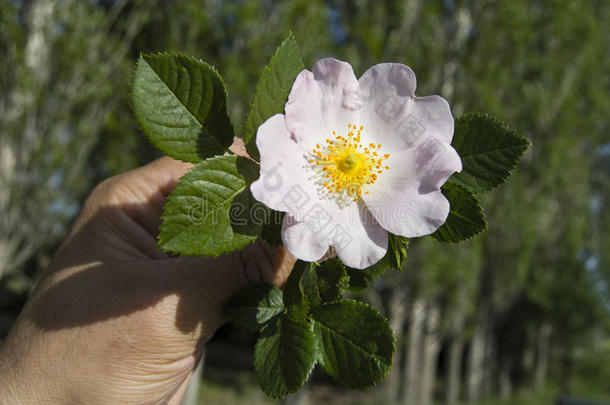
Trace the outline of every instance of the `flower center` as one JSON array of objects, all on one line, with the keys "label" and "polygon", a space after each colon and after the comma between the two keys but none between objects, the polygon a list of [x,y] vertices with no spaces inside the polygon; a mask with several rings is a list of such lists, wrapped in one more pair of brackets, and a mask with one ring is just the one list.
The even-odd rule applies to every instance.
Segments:
[{"label": "flower center", "polygon": [[356,172],[360,166],[364,163],[366,157],[362,156],[358,153],[348,152],[342,157],[338,159],[337,164],[337,169],[345,174],[350,174]]},{"label": "flower center", "polygon": [[370,143],[366,145],[361,144],[361,133],[364,126],[357,127],[352,124],[348,124],[348,136],[337,135],[333,130],[333,137],[326,139],[323,145],[317,144],[313,151],[313,157],[309,160],[319,172],[319,183],[328,194],[344,202],[357,201],[363,194],[369,194],[368,186],[373,184],[384,170],[389,170],[389,166],[383,164],[389,158],[389,154],[379,155],[381,144]]}]

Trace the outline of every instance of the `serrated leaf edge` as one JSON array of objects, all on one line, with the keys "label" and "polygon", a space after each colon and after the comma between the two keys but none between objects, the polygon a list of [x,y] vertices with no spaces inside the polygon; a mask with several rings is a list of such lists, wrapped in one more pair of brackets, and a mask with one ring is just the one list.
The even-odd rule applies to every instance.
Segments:
[{"label": "serrated leaf edge", "polygon": [[[396,350],[396,342],[394,334],[390,326],[390,330],[392,339],[392,356],[389,364],[379,358],[375,355],[371,355],[368,351],[360,346],[344,335],[337,333],[334,334],[342,337],[354,347],[358,349],[361,353],[365,353],[368,357],[373,358],[378,362],[387,366],[387,371],[377,379],[374,379],[371,384],[367,386],[356,388],[360,390],[368,390],[375,386],[386,378],[390,371],[393,365],[393,356]],[[388,322],[386,318],[381,315],[377,309],[370,305],[363,302],[352,299],[346,299],[339,301],[342,302],[355,303],[355,304],[364,306],[374,311],[376,315],[377,315],[386,322]],[[309,318],[314,325],[314,332],[316,325],[324,326],[328,331],[335,332],[332,329],[314,319],[310,316]],[[316,308],[316,309],[321,308],[327,305],[334,305],[338,302],[326,303]],[[321,341],[320,344],[315,345],[321,350],[323,350],[323,344]],[[324,367],[320,357],[317,357],[317,361]]]},{"label": "serrated leaf edge", "polygon": [[[170,249],[166,249],[162,246],[186,231],[182,231],[168,240],[161,241],[160,237],[165,223],[165,214],[171,209],[166,201],[161,217],[162,221],[159,232],[157,247],[165,253],[177,253],[183,256],[202,256],[202,255],[192,250],[182,251],[178,252]],[[175,190],[184,176],[199,164],[202,164],[211,161],[234,157],[236,160],[240,156],[232,155],[225,155],[221,156],[217,156],[206,159],[191,168],[180,180],[176,185],[174,189]],[[219,207],[228,202],[232,203],[233,199],[248,187],[248,183],[245,181],[244,187],[240,187],[239,191],[233,193],[230,199],[222,203],[215,206],[214,208]],[[225,253],[221,253],[204,256],[205,257],[217,258],[231,253],[230,251]],[[249,245],[254,243],[258,237],[256,237],[244,245],[244,248]],[[215,169],[217,171],[225,172],[221,170]],[[168,201],[169,203],[169,196]]]},{"label": "serrated leaf edge", "polygon": [[[310,331],[313,335],[314,341],[314,358],[307,372],[302,384],[298,387],[294,389],[288,389],[285,394],[276,395],[272,392],[268,392],[265,388],[260,382],[258,374],[255,373],[255,376],[259,385],[264,393],[268,396],[273,399],[281,399],[288,395],[296,392],[300,390],[310,377],[313,370],[318,361],[317,346],[316,338],[315,333],[313,329],[313,324],[306,319],[296,320],[290,317],[290,321],[297,323],[308,324]],[[261,343],[263,342],[260,336],[255,345],[255,353]],[[298,347],[297,349],[303,350],[302,347]],[[280,323],[283,320],[279,320]]]},{"label": "serrated leaf edge", "polygon": [[[265,67],[250,101],[248,112],[244,121],[243,135],[242,135],[246,148],[250,155],[257,160],[259,159],[259,154],[256,145],[256,136],[257,128],[252,128],[252,131],[246,132],[246,129],[251,118],[255,111],[254,105],[259,92],[264,84],[263,78],[271,71],[271,67],[282,50],[287,43],[293,42],[299,59],[303,65],[303,69],[305,68],[302,62],[302,57],[296,39],[291,31],[290,31],[288,36],[280,45],[276,50],[269,62]],[[258,115],[262,115],[258,109],[257,111]],[[286,89],[282,88],[283,93]]]},{"label": "serrated leaf edge", "polygon": [[[466,187],[459,184],[453,183],[449,183],[453,187],[457,187],[471,194],[475,202],[475,205],[482,217],[484,224],[483,228],[482,228],[475,233],[468,237],[464,239],[458,241],[442,240],[436,235],[436,231],[430,235],[432,237],[440,242],[447,243],[459,243],[470,240],[476,236],[488,230],[488,226],[487,219],[480,201],[477,197],[475,192]],[[448,216],[452,214],[451,207]],[[474,222],[467,220],[468,222],[479,225]],[[457,216],[465,220],[461,215]],[[445,224],[443,223],[441,227]]]},{"label": "serrated leaf edge", "polygon": [[516,130],[511,127],[505,122],[498,118],[488,113],[477,112],[475,113],[465,114],[457,118],[457,120],[466,119],[470,120],[483,118],[498,123],[500,127],[518,138],[522,143],[517,144],[507,147],[491,150],[467,154],[460,154],[460,158],[464,158],[490,152],[499,151],[499,152],[510,149],[517,148],[521,149],[515,159],[504,172],[506,175],[501,182],[485,189],[479,190],[475,190],[449,178],[446,182],[455,185],[460,186],[475,194],[477,194],[493,190],[506,182],[520,162],[521,159],[527,150],[531,145],[530,141]]},{"label": "serrated leaf edge", "polygon": [[[209,64],[203,60],[180,52],[158,52],[156,53],[140,53],[139,57],[136,63],[132,77],[130,94],[130,98],[132,110],[135,112],[135,104],[133,88],[135,83],[136,75],[141,63],[146,63],[151,70],[156,76],[166,89],[178,99],[178,95],[168,86],[146,59],[146,57],[161,57],[165,56],[174,57],[182,57],[197,63],[201,63],[211,70],[212,73],[216,75],[220,82],[225,100],[225,106],[228,106],[228,92],[226,86],[222,77],[215,67]],[[140,130],[146,135],[145,137],[151,145],[158,149],[159,148],[148,135],[147,127],[138,116],[138,114],[134,114]],[[198,123],[201,130],[205,128],[204,123],[201,123],[197,117],[185,106],[185,109],[192,118]],[[189,160],[177,159],[189,163],[198,163],[207,159]],[[223,149],[227,150],[216,138],[213,134],[212,137]],[[165,151],[161,151],[166,155]]]}]

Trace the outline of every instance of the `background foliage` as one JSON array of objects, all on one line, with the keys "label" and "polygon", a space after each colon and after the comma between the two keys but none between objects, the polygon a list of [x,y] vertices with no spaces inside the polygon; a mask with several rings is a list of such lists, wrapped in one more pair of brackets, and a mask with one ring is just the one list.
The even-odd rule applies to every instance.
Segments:
[{"label": "background foliage", "polygon": [[[610,195],[610,75],[610,26],[610,8],[605,0],[578,1],[538,0],[383,0],[332,1],[208,0],[9,0],[0,3],[0,293],[0,338],[5,335],[31,288],[61,240],[89,190],[102,179],[153,159],[156,153],[138,130],[131,108],[129,91],[135,62],[140,52],[179,51],[207,60],[222,74],[229,90],[229,116],[238,133],[243,133],[246,110],[262,70],[290,29],[299,42],[306,68],[320,57],[331,56],[350,61],[358,76],[374,63],[392,61],[411,65],[418,77],[418,95],[439,94],[449,100],[455,116],[484,110],[503,119],[533,142],[510,182],[491,193],[481,195],[490,230],[459,247],[426,239],[410,243],[405,272],[384,274],[360,298],[372,303],[388,317],[398,339],[393,368],[386,382],[368,394],[344,400],[354,403],[376,395],[389,403],[428,404],[434,399],[450,403],[524,395],[528,392],[549,392],[608,399],[610,343],[610,217],[606,209]],[[250,350],[251,341],[226,329],[209,346],[207,379],[220,378],[211,351],[240,343]],[[309,396],[317,397],[328,382],[321,375],[310,384]],[[329,401],[337,403],[344,393],[334,388]]]}]

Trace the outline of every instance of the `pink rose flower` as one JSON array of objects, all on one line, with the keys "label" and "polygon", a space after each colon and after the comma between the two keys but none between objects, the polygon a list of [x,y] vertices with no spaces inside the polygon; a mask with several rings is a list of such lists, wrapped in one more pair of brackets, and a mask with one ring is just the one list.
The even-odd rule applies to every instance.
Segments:
[{"label": "pink rose flower", "polygon": [[413,71],[405,65],[394,63],[376,64],[357,79],[348,63],[329,58],[317,61],[311,71],[304,70],[297,76],[283,114],[274,115],[258,128],[256,141],[260,154],[260,178],[251,185],[252,196],[272,209],[286,213],[282,227],[282,241],[290,253],[304,261],[318,261],[332,245],[342,263],[354,268],[365,268],[375,263],[386,254],[388,243],[388,232],[407,237],[417,237],[434,233],[445,221],[449,212],[449,203],[439,189],[453,173],[462,169],[460,157],[450,144],[453,136],[454,122],[448,103],[439,96],[415,97],[416,80]]}]

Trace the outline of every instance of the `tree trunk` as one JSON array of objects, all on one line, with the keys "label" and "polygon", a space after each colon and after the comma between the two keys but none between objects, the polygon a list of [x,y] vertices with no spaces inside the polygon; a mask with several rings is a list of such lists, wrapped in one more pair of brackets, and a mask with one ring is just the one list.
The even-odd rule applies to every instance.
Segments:
[{"label": "tree trunk", "polygon": [[[530,379],[534,375],[535,359],[536,351],[534,334],[531,328],[527,328],[526,332],[525,345],[522,356],[521,365],[522,370],[521,373],[524,376],[526,381]],[[525,386],[522,388],[530,388],[529,386]],[[526,382],[525,385],[530,385]]]},{"label": "tree trunk", "polygon": [[466,399],[470,401],[476,401],[490,394],[493,374],[496,369],[495,364],[497,360],[492,330],[492,325],[494,310],[494,297],[495,269],[493,265],[493,254],[486,238],[483,245],[484,264],[479,277],[478,294],[478,299],[474,330],[468,360],[467,392]]},{"label": "tree trunk", "polygon": [[28,36],[24,51],[24,60],[26,65],[36,79],[39,85],[44,85],[49,78],[50,74],[50,68],[49,61],[51,48],[48,44],[52,29],[54,20],[53,16],[56,6],[56,1],[44,0],[31,1],[28,12]]},{"label": "tree trunk", "polygon": [[424,325],[425,329],[425,333],[422,342],[421,354],[423,355],[421,371],[421,379],[419,400],[418,404],[423,405],[431,405],[433,401],[436,372],[440,343],[441,334],[440,327],[440,308],[436,299],[429,299],[426,304]]},{"label": "tree trunk", "polygon": [[500,364],[498,375],[499,383],[499,395],[501,399],[507,399],[511,397],[513,389],[512,386],[511,375],[510,362],[506,361]]},{"label": "tree trunk", "polygon": [[460,396],[462,364],[462,357],[464,346],[463,334],[466,317],[466,305],[467,295],[465,290],[460,291],[455,307],[450,313],[449,330],[448,336],[449,340],[447,349],[448,351],[448,361],[445,371],[446,384],[445,391],[445,405],[452,405],[456,404]]},{"label": "tree trunk", "polygon": [[399,394],[401,382],[400,379],[400,348],[406,344],[403,334],[403,330],[406,319],[407,306],[405,300],[407,295],[401,290],[395,289],[384,295],[387,297],[384,304],[386,315],[394,333],[398,350],[396,352],[394,356],[393,366],[389,374],[384,383],[384,397],[388,403],[392,403],[399,399]]},{"label": "tree trunk", "polygon": [[446,382],[445,401],[445,405],[452,405],[456,404],[460,396],[461,378],[462,356],[464,345],[463,339],[460,337],[452,337],[449,343],[448,350],[448,364],[446,370]]},{"label": "tree trunk", "polygon": [[572,394],[572,381],[574,370],[575,361],[574,358],[574,349],[571,347],[565,347],[561,355],[560,378],[559,376],[560,385],[559,383],[560,390],[560,394],[564,395],[568,395]]},{"label": "tree trunk", "polygon": [[488,316],[485,321],[484,336],[485,340],[484,349],[484,356],[482,366],[482,380],[480,398],[483,398],[491,396],[493,389],[494,377],[497,376],[498,368],[498,355],[496,339],[491,325],[490,311],[487,315]]},{"label": "tree trunk", "polygon": [[403,377],[403,383],[401,395],[403,404],[408,405],[419,405],[419,399],[421,379],[421,367],[422,363],[421,344],[423,337],[424,306],[424,300],[415,298],[410,306],[409,311],[407,337],[407,344],[403,346],[406,353]]},{"label": "tree trunk", "polygon": [[466,394],[466,401],[476,401],[480,399],[482,391],[484,359],[485,349],[485,327],[481,324],[485,321],[480,316],[476,324],[470,344],[470,348],[467,360]]},{"label": "tree trunk", "polygon": [[550,343],[552,332],[552,327],[548,324],[542,324],[537,337],[537,355],[534,382],[536,390],[544,387],[548,371],[548,365],[550,353]]}]

